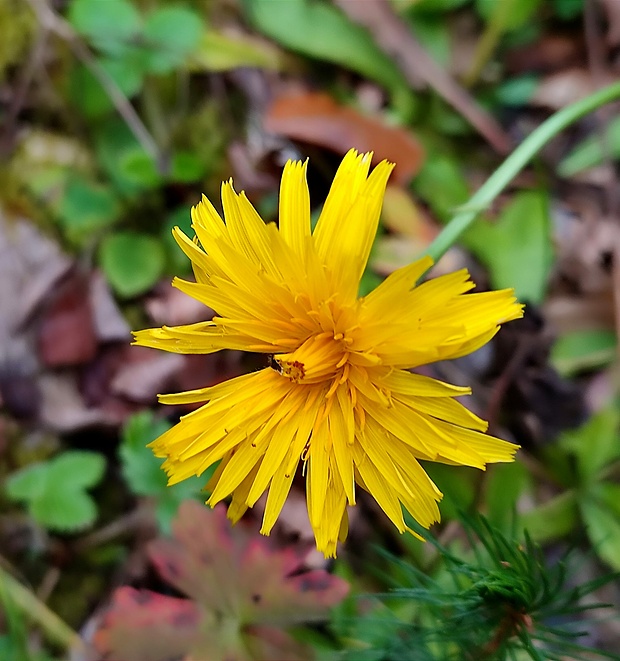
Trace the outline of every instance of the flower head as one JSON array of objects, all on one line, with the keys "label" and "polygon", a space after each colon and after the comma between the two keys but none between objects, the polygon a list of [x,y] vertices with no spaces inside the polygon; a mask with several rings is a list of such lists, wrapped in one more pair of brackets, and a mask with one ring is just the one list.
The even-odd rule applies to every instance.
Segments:
[{"label": "flower head", "polygon": [[176,278],[172,284],[216,311],[213,321],[136,332],[136,343],[178,353],[209,353],[227,348],[270,354],[272,366],[211,387],[159,398],[169,404],[207,402],[151,444],[156,455],[167,458],[163,465],[172,484],[201,473],[217,461],[221,461],[209,484],[211,506],[232,495],[228,516],[235,522],[268,490],[261,532],[268,535],[278,517],[301,462],[305,470],[308,512],[318,547],[327,556],[335,555],[337,542],[347,535],[347,505],[355,505],[357,485],[370,493],[401,533],[407,530],[401,505],[425,528],[439,520],[438,502],[442,495],[419,464],[419,459],[484,468],[487,463],[511,461],[517,446],[485,434],[488,425],[454,399],[471,391],[410,372],[408,368],[468,354],[489,341],[502,323],[522,316],[522,306],[516,303],[512,290],[467,294],[473,287],[466,269],[415,285],[433,263],[426,257],[395,272],[367,296],[358,297],[358,288],[376,232],[386,183],[393,166],[384,160],[369,174],[371,155],[351,151],[343,158],[316,226],[312,232],[305,162],[287,162],[280,188],[279,225],[263,222],[243,192],[237,195],[231,182],[222,184],[223,221],[206,197],[192,211],[194,241],[175,228],[174,237],[193,264],[196,283]]}]

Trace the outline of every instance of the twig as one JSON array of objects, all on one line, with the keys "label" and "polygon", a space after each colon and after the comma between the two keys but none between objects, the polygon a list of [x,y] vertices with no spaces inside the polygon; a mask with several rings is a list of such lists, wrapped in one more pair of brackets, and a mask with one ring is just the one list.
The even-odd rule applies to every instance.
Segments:
[{"label": "twig", "polygon": [[86,648],[79,635],[31,592],[18,581],[0,565],[0,599],[7,600],[22,612],[24,616],[39,625],[50,641],[59,644],[65,649]]},{"label": "twig", "polygon": [[445,70],[432,59],[407,27],[393,11],[387,0],[335,0],[335,2],[349,17],[369,30],[381,48],[394,59],[409,82],[415,87],[420,78],[430,85],[446,101],[462,114],[498,153],[505,154],[511,150],[511,140],[496,120],[480,107],[470,94],[450,77]]},{"label": "twig", "polygon": [[43,28],[55,34],[66,41],[75,55],[90,71],[100,84],[127,125],[143,148],[160,167],[165,162],[160,149],[135,110],[125,95],[115,82],[100,65],[69,24],[48,5],[45,0],[28,0],[36,14]]},{"label": "twig", "polygon": [[10,152],[12,148],[13,136],[16,120],[25,103],[27,94],[39,64],[42,59],[45,49],[47,43],[48,31],[44,28],[39,31],[27,62],[21,71],[20,77],[13,93],[12,99],[4,119],[4,128],[2,137],[0,140],[0,156],[4,156]]},{"label": "twig", "polygon": [[74,552],[79,553],[108,542],[133,530],[143,528],[147,524],[153,522],[154,518],[153,506],[151,502],[146,501],[138,507],[124,516],[122,516],[103,527],[88,534],[75,542],[72,547]]},{"label": "twig", "polygon": [[[603,87],[607,79],[606,55],[603,48],[604,39],[598,24],[599,15],[598,8],[592,0],[586,0],[584,7],[584,33],[587,51],[588,66],[595,88],[599,89]],[[594,114],[598,124],[600,145],[605,164],[610,172],[614,173],[614,165],[612,155],[609,148],[608,126],[610,121],[615,115],[613,108],[607,107],[600,107]],[[619,201],[617,189],[617,177],[613,176],[605,182],[605,190],[607,205],[606,214],[612,217],[617,216]]]},{"label": "twig", "polygon": [[565,128],[584,116],[605,104],[620,99],[620,83],[616,82],[566,107],[552,115],[527,137],[494,172],[462,208],[442,230],[424,253],[432,257],[435,262],[452,246],[477,217],[480,209],[487,208],[520,171],[538,152],[545,145]]},{"label": "twig", "polygon": [[471,67],[463,78],[463,83],[468,87],[473,86],[477,81],[481,73],[489,59],[495,50],[507,24],[511,17],[515,0],[504,0],[494,5],[492,14],[481,39],[478,40]]},{"label": "twig", "polygon": [[[589,67],[594,84],[599,88],[605,77],[605,54],[603,50],[603,41],[598,24],[598,7],[590,0],[585,3],[584,10],[584,31],[586,42]],[[596,113],[599,126],[599,141],[607,170],[613,174],[605,183],[605,192],[607,205],[606,214],[618,222],[619,197],[617,191],[617,181],[612,156],[609,149],[608,130],[609,123],[613,115],[609,108],[601,108]],[[613,262],[612,279],[614,306],[614,314],[616,335],[620,338],[620,242],[616,239],[612,246]]]}]

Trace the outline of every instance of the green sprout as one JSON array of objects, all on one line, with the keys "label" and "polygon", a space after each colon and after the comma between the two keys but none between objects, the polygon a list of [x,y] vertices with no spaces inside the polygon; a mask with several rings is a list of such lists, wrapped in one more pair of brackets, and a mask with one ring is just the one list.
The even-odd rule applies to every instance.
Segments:
[{"label": "green sprout", "polygon": [[609,608],[609,604],[585,602],[584,598],[620,576],[613,573],[575,585],[574,553],[568,552],[552,565],[547,564],[542,550],[526,533],[523,543],[505,536],[481,517],[464,517],[463,524],[472,549],[467,560],[457,557],[447,548],[426,534],[427,541],[435,547],[440,568],[434,575],[380,549],[388,561],[392,577],[397,573],[399,585],[388,593],[377,595],[381,605],[355,625],[355,631],[337,632],[355,640],[355,652],[346,652],[344,657],[367,661],[550,661],[620,659],[617,654],[593,649],[579,641],[592,628],[593,620],[587,617],[588,610]]}]

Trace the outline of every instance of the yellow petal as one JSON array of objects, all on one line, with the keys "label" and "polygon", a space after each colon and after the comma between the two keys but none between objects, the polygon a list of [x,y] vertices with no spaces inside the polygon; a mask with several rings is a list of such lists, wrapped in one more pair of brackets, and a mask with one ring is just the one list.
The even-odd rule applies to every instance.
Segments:
[{"label": "yellow petal", "polygon": [[306,239],[310,236],[310,203],[309,192],[306,178],[307,162],[298,162],[288,161],[284,168],[281,181],[279,203],[279,230],[284,240],[290,248],[299,258],[304,259]]}]

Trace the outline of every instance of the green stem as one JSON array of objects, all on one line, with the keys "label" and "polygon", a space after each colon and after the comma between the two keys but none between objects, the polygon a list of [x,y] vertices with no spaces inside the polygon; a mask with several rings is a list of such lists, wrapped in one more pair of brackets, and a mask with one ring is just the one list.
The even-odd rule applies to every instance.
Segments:
[{"label": "green stem", "polygon": [[434,240],[425,252],[433,258],[435,262],[451,247],[476,218],[480,212],[487,208],[497,196],[535,155],[544,146],[565,128],[587,114],[608,103],[620,98],[620,82],[608,86],[560,110],[546,120],[523,141],[457,213]]},{"label": "green stem", "polygon": [[22,612],[24,616],[38,624],[42,629],[50,641],[60,645],[66,649],[82,648],[83,644],[78,634],[74,631],[30,591],[0,566],[0,603],[5,600]]},{"label": "green stem", "polygon": [[494,6],[492,16],[488,22],[482,37],[478,42],[474,55],[472,64],[469,70],[464,77],[463,84],[468,87],[473,86],[477,81],[483,69],[495,50],[503,33],[510,20],[513,10],[515,4],[515,0],[504,0]]}]

